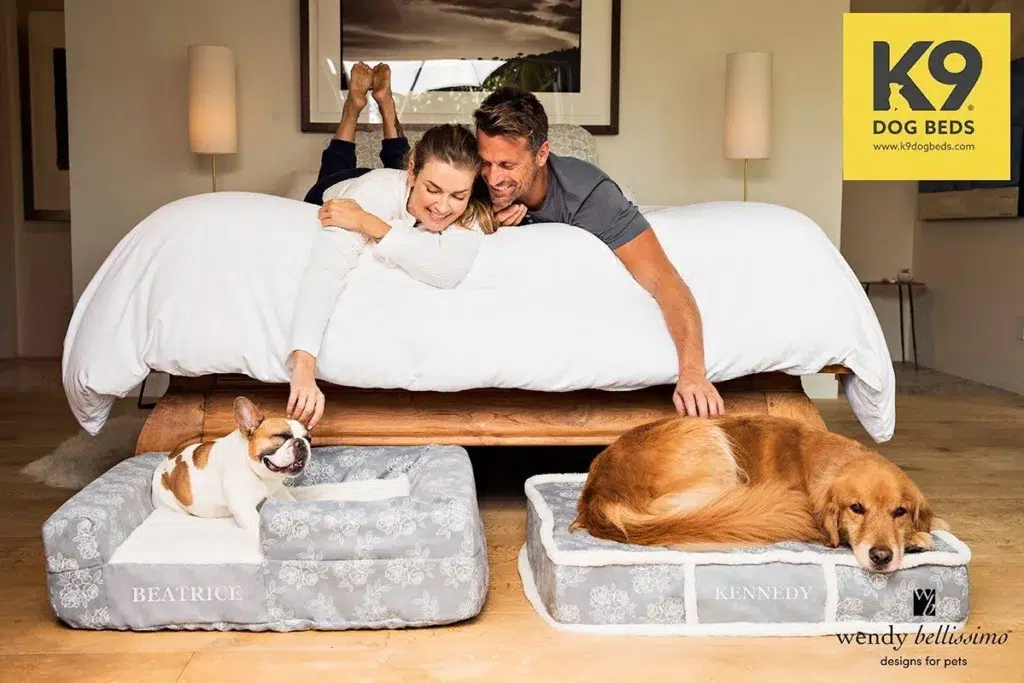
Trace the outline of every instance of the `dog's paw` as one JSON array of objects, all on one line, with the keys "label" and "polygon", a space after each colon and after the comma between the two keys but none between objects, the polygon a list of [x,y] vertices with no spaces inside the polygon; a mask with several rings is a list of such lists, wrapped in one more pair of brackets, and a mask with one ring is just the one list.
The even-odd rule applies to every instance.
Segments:
[{"label": "dog's paw", "polygon": [[258,531],[260,523],[260,517],[257,511],[254,509],[245,513],[237,514],[235,516],[236,523],[243,529],[247,531]]},{"label": "dog's paw", "polygon": [[905,553],[919,553],[932,550],[933,546],[933,540],[929,532],[918,532],[908,539],[905,549]]}]

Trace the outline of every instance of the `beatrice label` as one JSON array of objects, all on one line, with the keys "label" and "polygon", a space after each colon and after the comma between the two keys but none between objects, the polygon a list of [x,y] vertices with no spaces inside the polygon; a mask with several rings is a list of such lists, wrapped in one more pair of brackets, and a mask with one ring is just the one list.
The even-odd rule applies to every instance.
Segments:
[{"label": "beatrice label", "polygon": [[132,587],[132,602],[138,603],[145,602],[222,602],[239,601],[243,600],[242,589],[240,585],[221,585],[217,586],[168,586],[160,587],[156,586],[142,587]]}]

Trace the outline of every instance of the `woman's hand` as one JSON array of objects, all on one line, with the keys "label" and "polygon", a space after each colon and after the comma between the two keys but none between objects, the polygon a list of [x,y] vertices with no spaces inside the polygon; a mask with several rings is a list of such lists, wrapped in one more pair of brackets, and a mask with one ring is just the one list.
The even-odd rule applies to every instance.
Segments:
[{"label": "woman's hand", "polygon": [[312,430],[323,415],[325,404],[325,397],[315,381],[315,358],[307,352],[298,350],[294,354],[292,375],[290,383],[290,394],[287,406],[287,413],[289,418],[295,419],[305,424],[308,430]]},{"label": "woman's hand", "polygon": [[319,208],[318,217],[323,227],[334,226],[357,232],[364,233],[367,213],[358,203],[350,199],[331,199]]}]

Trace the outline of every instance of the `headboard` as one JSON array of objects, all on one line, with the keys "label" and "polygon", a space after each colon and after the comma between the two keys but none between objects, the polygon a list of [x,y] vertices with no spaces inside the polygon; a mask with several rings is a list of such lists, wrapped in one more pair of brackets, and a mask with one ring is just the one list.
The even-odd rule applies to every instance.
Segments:
[{"label": "headboard", "polygon": [[[585,129],[575,124],[552,124],[549,128],[549,136],[552,152],[558,155],[576,157],[594,164],[598,164],[597,146],[593,136]],[[311,167],[297,170],[288,175],[280,195],[301,201],[308,190],[315,182],[317,176],[319,159],[313,159]],[[380,132],[358,131],[356,135],[356,154],[358,167],[371,168],[378,168],[382,165],[379,158]],[[406,129],[406,134],[412,146],[423,133],[420,129]]]}]

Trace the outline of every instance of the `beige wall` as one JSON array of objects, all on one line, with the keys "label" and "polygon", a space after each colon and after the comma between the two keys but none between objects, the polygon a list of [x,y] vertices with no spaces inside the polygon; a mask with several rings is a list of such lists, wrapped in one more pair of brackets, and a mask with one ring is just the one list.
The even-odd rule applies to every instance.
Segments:
[{"label": "beige wall", "polygon": [[[240,153],[218,162],[222,188],[273,192],[287,172],[299,166],[315,166],[325,137],[299,133],[297,8],[295,0],[167,0],[158,3],[133,0],[76,0],[67,6],[71,123],[74,294],[78,296],[115,243],[152,210],[175,198],[208,190],[208,163],[188,153],[185,61],[187,44],[218,43],[234,48],[238,66]],[[841,161],[841,16],[849,0],[734,0],[698,1],[628,0],[622,3],[621,135],[597,138],[604,168],[636,190],[640,203],[680,203],[741,197],[741,164],[722,159],[725,53],[737,50],[766,50],[775,52],[776,135],[771,160],[750,164],[750,198],[789,205],[808,214],[839,244],[842,198]],[[831,382],[815,395],[835,395]]]},{"label": "beige wall", "polygon": [[[13,304],[16,320],[14,326],[16,355],[58,358],[61,354],[64,336],[73,310],[72,287],[71,230],[67,223],[25,221],[22,197],[22,165],[18,78],[16,21],[30,9],[61,10],[64,0],[5,0],[4,11],[3,71],[6,77],[0,86],[4,88],[4,116],[0,116],[0,125],[8,146],[0,156],[4,161],[4,171],[0,173],[0,183],[5,194],[3,205],[4,223],[0,224],[0,270],[0,324],[5,320],[2,311]],[[11,329],[5,326],[0,331],[0,338],[7,338]],[[0,339],[0,352],[10,351]]]},{"label": "beige wall", "polygon": [[939,370],[987,384],[1024,394],[1024,272],[1024,220],[992,220],[921,222],[917,229],[915,243],[915,269],[928,285],[929,293],[925,299],[918,326],[927,332],[919,341],[922,362]]},{"label": "beige wall", "polygon": [[[893,274],[912,263],[915,276],[928,286],[916,301],[918,349],[924,365],[965,378],[1024,393],[1024,271],[1024,220],[917,221],[917,185],[912,182],[845,182],[844,188],[842,253],[862,280]],[[871,295],[895,360],[899,359],[898,307],[894,290]],[[851,0],[851,11],[919,11],[931,0]],[[1000,1],[996,9],[1011,12],[1015,57],[1024,53],[1024,0]],[[912,360],[909,314],[906,333],[907,359]]]},{"label": "beige wall", "polygon": [[[844,183],[842,214],[842,254],[860,280],[875,280],[896,275],[901,269],[913,268],[914,250],[914,226],[916,222],[916,182],[852,181]],[[895,362],[901,359],[898,294],[894,287],[876,287],[870,291],[870,298],[886,338],[891,356]],[[906,358],[912,360],[912,351],[909,316],[909,305],[905,302]],[[922,326],[920,319],[917,327],[920,334]]]}]

